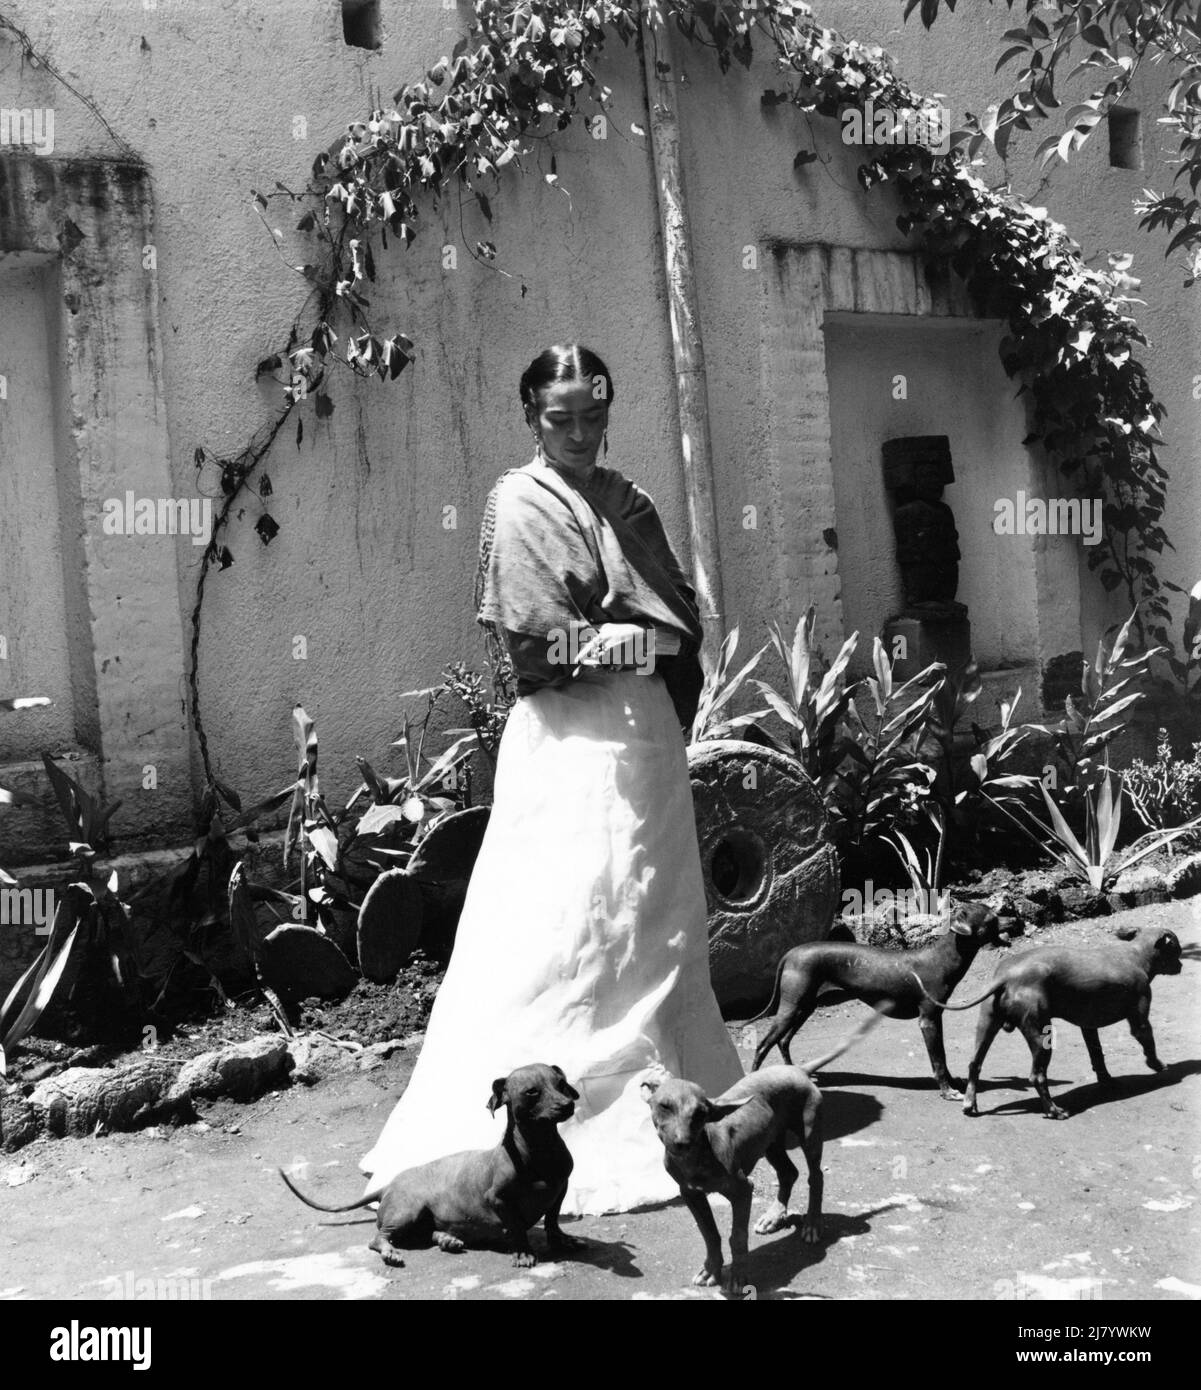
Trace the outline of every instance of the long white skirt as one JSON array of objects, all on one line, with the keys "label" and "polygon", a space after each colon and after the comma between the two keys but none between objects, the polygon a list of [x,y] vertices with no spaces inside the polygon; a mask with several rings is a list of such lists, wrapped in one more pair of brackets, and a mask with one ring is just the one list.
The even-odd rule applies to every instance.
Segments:
[{"label": "long white skirt", "polygon": [[504,1113],[486,1111],[494,1079],[532,1061],[560,1066],[580,1094],[575,1116],[560,1128],[575,1163],[564,1214],[623,1211],[678,1196],[638,1084],[645,1069],[656,1063],[717,1095],[744,1074],[710,986],[707,949],[707,915],[686,757],[673,707],[661,678],[604,669],[516,700],[498,751],[492,815],[467,891],[453,952],[412,1078],[373,1148],[359,1164],[376,1187],[406,1168],[458,1150],[493,1147],[503,1133]]}]

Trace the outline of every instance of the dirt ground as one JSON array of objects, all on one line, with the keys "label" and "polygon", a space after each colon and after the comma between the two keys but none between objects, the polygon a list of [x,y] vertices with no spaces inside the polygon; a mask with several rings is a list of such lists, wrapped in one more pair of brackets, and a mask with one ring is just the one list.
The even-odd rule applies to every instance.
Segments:
[{"label": "dirt ground", "polygon": [[[1080,1033],[1060,1025],[1051,1073],[1053,1094],[1073,1115],[1066,1123],[1044,1121],[1028,1081],[1029,1054],[1019,1035],[1000,1035],[986,1062],[980,1119],[969,1120],[935,1090],[916,1023],[884,1024],[822,1077],[826,1141],[826,1240],[810,1247],[790,1232],[752,1238],[748,1281],[762,1299],[1031,1299],[1176,1300],[1201,1298],[1201,1015],[1198,1010],[1201,898],[1042,930],[1031,944],[1095,940],[1127,920],[1174,929],[1186,947],[1183,974],[1157,981],[1152,1019],[1166,1072],[1152,1076],[1124,1025],[1101,1035],[1116,1085],[1106,1092],[1094,1084]],[[0,1160],[0,1298],[13,1300],[159,1296],[220,1299],[569,1299],[662,1300],[719,1298],[718,1292],[689,1287],[702,1250],[692,1219],[681,1204],[567,1224],[587,1245],[575,1258],[518,1271],[500,1251],[410,1251],[403,1269],[386,1269],[367,1247],[372,1222],[312,1212],[287,1193],[274,1169],[287,1166],[327,1200],[350,1200],[361,1191],[356,1160],[372,1143],[409,1073],[417,1050],[409,1048],[306,1089],[296,1086],[246,1106],[220,1102],[196,1125],[81,1140],[41,1140]],[[864,1006],[832,994],[799,1036],[795,1056],[813,1055],[853,1027]],[[960,1079],[970,1052],[975,1013],[946,1015],[947,1052]],[[965,998],[987,984],[996,958],[985,952],[959,988]],[[767,1194],[770,1170],[762,1164],[755,1177],[760,1198]],[[745,1059],[753,1032],[731,1025]]]}]

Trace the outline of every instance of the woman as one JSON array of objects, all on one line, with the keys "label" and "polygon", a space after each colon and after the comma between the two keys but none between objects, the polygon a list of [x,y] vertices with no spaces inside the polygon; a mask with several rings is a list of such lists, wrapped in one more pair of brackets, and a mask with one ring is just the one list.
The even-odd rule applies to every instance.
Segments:
[{"label": "woman", "polygon": [[485,1110],[493,1079],[534,1060],[560,1066],[582,1095],[573,1118],[561,1127],[575,1164],[564,1213],[617,1212],[678,1195],[637,1083],[656,1062],[717,1094],[743,1074],[709,983],[704,893],[681,724],[691,722],[700,685],[698,608],[649,497],[618,473],[596,464],[614,395],[608,368],[587,348],[573,345],[548,348],[524,372],[519,393],[538,446],[534,461],[502,475],[489,496],[481,538],[477,596],[479,622],[510,652],[518,692],[499,746],[490,822],[470,881],[453,952],[412,1078],[363,1167],[377,1184],[405,1168],[452,1151],[494,1146],[502,1123]]}]

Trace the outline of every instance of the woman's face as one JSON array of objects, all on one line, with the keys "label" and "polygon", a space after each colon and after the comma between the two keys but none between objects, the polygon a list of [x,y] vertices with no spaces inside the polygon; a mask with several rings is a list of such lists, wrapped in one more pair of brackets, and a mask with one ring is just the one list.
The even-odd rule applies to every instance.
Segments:
[{"label": "woman's face", "polygon": [[599,378],[595,386],[590,382],[565,382],[552,384],[539,392],[540,408],[536,414],[531,412],[532,422],[541,436],[543,453],[549,462],[568,472],[586,474],[595,462],[606,427],[609,403],[604,378]]}]

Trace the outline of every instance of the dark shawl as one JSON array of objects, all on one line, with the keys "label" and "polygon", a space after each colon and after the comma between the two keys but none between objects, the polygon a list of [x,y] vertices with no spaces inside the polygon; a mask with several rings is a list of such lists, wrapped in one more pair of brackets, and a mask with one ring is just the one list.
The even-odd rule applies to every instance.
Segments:
[{"label": "dark shawl", "polygon": [[702,633],[695,593],[677,561],[650,495],[615,471],[597,465],[587,482],[578,483],[537,460],[501,475],[489,496],[482,535],[477,594],[478,622],[503,638],[515,671],[518,695],[571,680],[571,668],[547,660],[551,632],[574,632],[606,622],[630,622],[672,629],[681,635],[680,655],[655,658],[655,671],[663,675],[682,725],[691,724],[703,679],[698,656]]}]

